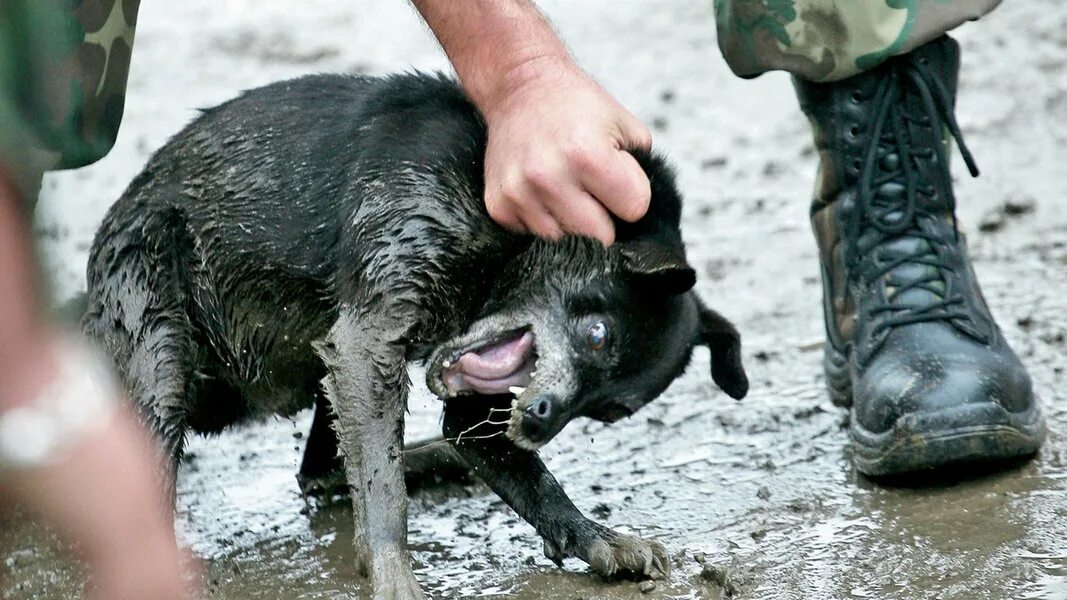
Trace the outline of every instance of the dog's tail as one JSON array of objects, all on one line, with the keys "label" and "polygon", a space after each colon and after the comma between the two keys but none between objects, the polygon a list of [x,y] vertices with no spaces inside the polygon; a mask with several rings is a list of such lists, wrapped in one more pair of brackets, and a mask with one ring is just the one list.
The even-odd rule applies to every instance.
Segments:
[{"label": "dog's tail", "polygon": [[79,292],[66,301],[53,307],[52,312],[53,318],[59,322],[64,324],[77,326],[88,309],[88,301],[86,292]]}]

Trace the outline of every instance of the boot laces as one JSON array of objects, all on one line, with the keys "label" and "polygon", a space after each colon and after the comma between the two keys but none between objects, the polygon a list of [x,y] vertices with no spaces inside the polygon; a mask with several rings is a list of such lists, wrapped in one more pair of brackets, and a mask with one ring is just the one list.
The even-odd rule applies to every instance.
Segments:
[{"label": "boot laces", "polygon": [[[920,203],[922,197],[931,198],[941,189],[952,219],[953,241],[957,243],[959,236],[955,213],[956,203],[948,168],[948,156],[943,137],[943,125],[955,141],[972,176],[978,176],[979,172],[972,155],[966,146],[954,115],[951,97],[943,82],[922,61],[899,61],[881,81],[874,96],[876,111],[872,130],[865,149],[858,184],[857,205],[848,224],[851,249],[847,254],[846,268],[850,279],[859,273],[858,265],[863,255],[857,246],[866,226],[878,232],[874,244],[868,246],[868,251],[875,251],[886,243],[901,239],[922,240],[913,251],[901,253],[891,260],[864,274],[864,279],[875,281],[903,265],[925,265],[927,274],[903,281],[888,295],[885,302],[871,307],[871,315],[890,313],[889,317],[878,322],[872,334],[877,335],[895,327],[921,322],[973,320],[963,295],[951,282],[958,280],[955,269],[937,248],[950,246],[944,240],[923,230],[919,221],[926,218],[940,218]],[[932,130],[934,138],[933,148],[911,146],[908,123],[917,123]],[[937,170],[941,179],[939,186],[923,185],[920,162],[934,157],[944,167]],[[921,114],[909,114],[902,100],[904,84],[910,84],[921,100]],[[927,290],[938,300],[923,302],[905,302],[901,297],[912,289]],[[903,184],[905,193],[888,195],[877,193],[885,183]],[[888,170],[882,158],[895,153],[899,159]],[[879,173],[877,167],[881,161],[883,173]]]}]

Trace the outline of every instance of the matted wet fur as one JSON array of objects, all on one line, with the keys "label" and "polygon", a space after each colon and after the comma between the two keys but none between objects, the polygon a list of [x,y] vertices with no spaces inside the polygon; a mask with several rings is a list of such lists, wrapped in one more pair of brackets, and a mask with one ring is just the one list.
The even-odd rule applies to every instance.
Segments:
[{"label": "matted wet fur", "polygon": [[[653,197],[648,215],[635,224],[617,223],[617,243],[609,249],[590,239],[570,237],[555,243],[506,232],[489,219],[481,197],[486,125],[455,83],[446,77],[411,74],[385,78],[319,75],[268,85],[208,110],[159,150],[105,217],[90,254],[85,331],[109,349],[133,401],[177,467],[187,430],[210,434],[247,419],[273,414],[289,415],[319,402],[302,472],[321,470],[339,448],[353,500],[357,565],[371,576],[375,598],[422,598],[406,549],[406,511],[402,443],[409,361],[427,361],[427,385],[445,401],[443,432],[466,464],[540,533],[549,558],[577,556],[604,576],[665,577],[670,563],[661,544],[615,533],[580,514],[535,452],[578,415],[609,421],[629,415],[660,394],[685,369],[695,344],[711,348],[713,378],[730,396],[741,397],[748,391],[736,329],[696,297],[679,230],[681,203],[670,168],[654,154],[634,153],[651,180]],[[323,424],[327,403],[333,414],[333,431]]]}]

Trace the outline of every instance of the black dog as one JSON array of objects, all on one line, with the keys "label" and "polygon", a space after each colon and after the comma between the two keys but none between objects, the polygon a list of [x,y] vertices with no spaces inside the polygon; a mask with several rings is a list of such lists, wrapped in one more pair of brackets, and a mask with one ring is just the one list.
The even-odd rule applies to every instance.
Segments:
[{"label": "black dog", "polygon": [[[132,399],[177,465],[187,429],[208,433],[262,414],[293,414],[324,394],[336,417],[334,426],[354,504],[357,564],[371,575],[375,598],[421,598],[406,551],[406,514],[402,446],[408,360],[428,360],[427,383],[445,402],[444,432],[467,464],[540,533],[553,560],[576,555],[603,575],[666,576],[670,564],[661,545],[619,534],[587,519],[577,510],[534,452],[577,415],[612,421],[631,414],[661,393],[685,369],[695,344],[711,348],[713,378],[731,397],[747,393],[738,333],[729,322],[703,305],[691,290],[696,276],[685,260],[679,228],[681,202],[668,167],[655,155],[635,154],[651,179],[653,197],[649,214],[636,224],[618,223],[617,243],[610,248],[576,236],[556,244],[506,232],[489,219],[483,205],[482,172],[487,129],[476,110],[450,79],[415,74],[386,78],[312,76],[251,91],[201,115],[156,154],[107,215],[90,252],[85,330],[111,351]],[[330,430],[316,422],[307,448],[333,447]]]}]

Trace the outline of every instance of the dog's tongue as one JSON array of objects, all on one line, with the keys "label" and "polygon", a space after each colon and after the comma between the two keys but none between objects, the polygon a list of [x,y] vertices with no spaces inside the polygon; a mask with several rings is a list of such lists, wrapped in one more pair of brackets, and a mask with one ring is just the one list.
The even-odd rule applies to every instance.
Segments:
[{"label": "dog's tongue", "polygon": [[530,373],[533,367],[532,355],[534,344],[533,335],[528,331],[519,336],[478,350],[465,353],[450,367],[446,370],[444,377],[446,385],[452,392],[471,391],[486,394],[500,394],[508,392],[510,387],[527,385],[530,381]]}]

